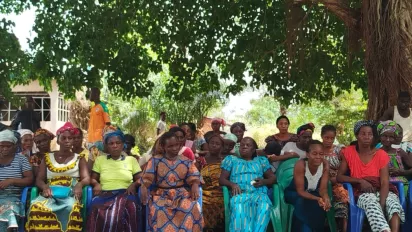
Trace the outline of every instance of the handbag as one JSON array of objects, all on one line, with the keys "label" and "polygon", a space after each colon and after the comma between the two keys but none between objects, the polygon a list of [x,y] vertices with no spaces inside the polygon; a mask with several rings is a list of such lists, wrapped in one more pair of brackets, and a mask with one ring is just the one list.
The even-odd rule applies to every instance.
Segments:
[{"label": "handbag", "polygon": [[69,187],[61,186],[50,186],[50,188],[52,192],[52,196],[56,198],[66,198],[70,196],[72,191],[73,190]]}]

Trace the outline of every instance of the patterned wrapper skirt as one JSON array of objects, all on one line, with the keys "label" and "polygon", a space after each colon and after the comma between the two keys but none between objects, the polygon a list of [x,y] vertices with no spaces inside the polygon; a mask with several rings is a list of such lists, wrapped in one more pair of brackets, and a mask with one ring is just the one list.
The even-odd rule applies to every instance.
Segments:
[{"label": "patterned wrapper skirt", "polygon": [[191,231],[196,232],[200,232],[203,230],[204,222],[199,203],[190,199],[190,194],[185,188],[181,187],[182,188],[168,189],[157,189],[151,192],[152,197],[149,201],[150,214],[149,215],[149,226],[148,231],[187,232]]},{"label": "patterned wrapper skirt", "polygon": [[139,222],[138,211],[141,211],[135,195],[128,195],[125,190],[115,190],[113,191],[103,191],[100,195],[93,198],[91,212],[88,218],[87,231],[90,232],[138,232],[138,220]]},{"label": "patterned wrapper skirt", "polygon": [[42,232],[46,231],[51,232],[69,232],[82,231],[82,226],[83,220],[80,212],[83,206],[81,203],[72,196],[65,198],[46,198],[42,196],[38,196],[32,203],[29,209],[28,214],[28,219],[26,225],[25,224],[26,231],[31,232],[41,231]]},{"label": "patterned wrapper skirt", "polygon": [[25,214],[25,210],[22,203],[21,203],[19,198],[16,195],[14,196],[7,194],[0,194],[0,231],[7,231],[7,229],[16,228],[18,228],[18,223]]}]

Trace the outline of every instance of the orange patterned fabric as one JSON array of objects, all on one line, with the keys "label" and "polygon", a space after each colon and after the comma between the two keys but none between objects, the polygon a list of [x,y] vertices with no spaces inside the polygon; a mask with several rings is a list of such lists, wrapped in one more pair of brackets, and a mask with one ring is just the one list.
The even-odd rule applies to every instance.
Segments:
[{"label": "orange patterned fabric", "polygon": [[200,174],[191,160],[182,156],[177,157],[174,161],[166,159],[162,156],[154,156],[149,160],[145,169],[142,175],[141,182],[148,187],[153,186],[150,193],[151,197],[148,205],[150,209],[149,218],[149,226],[148,231],[186,231],[201,232],[203,229],[203,217],[201,211],[201,207],[198,202],[191,200],[190,189],[186,189],[194,183],[200,184]]},{"label": "orange patterned fabric", "polygon": [[205,227],[209,230],[218,231],[222,231],[218,229],[224,229],[224,202],[222,189],[219,184],[219,179],[221,172],[220,163],[215,163],[213,164],[208,164],[201,170],[201,174],[205,183],[204,182],[203,189],[203,206],[202,204],[204,218],[205,222]]}]

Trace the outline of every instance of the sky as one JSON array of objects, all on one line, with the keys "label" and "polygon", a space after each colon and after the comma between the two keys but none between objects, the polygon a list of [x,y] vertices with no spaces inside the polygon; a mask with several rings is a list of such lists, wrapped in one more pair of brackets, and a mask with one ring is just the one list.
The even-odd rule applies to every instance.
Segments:
[{"label": "sky", "polygon": [[4,17],[9,20],[14,22],[15,24],[13,31],[19,40],[21,46],[23,50],[28,50],[29,48],[27,41],[28,38],[33,38],[35,34],[32,32],[32,28],[34,23],[35,17],[35,9],[33,8],[31,9],[23,12],[22,14],[18,15],[14,14],[4,15],[0,14],[0,17]]},{"label": "sky", "polygon": [[[18,15],[14,14],[4,15],[0,14],[0,18],[3,17],[14,22],[15,24],[13,31],[19,40],[21,46],[23,50],[30,50],[26,39],[31,39],[36,35],[32,30],[35,18],[35,9],[33,8]],[[243,115],[252,107],[250,101],[254,99],[258,99],[261,95],[261,91],[253,91],[247,90],[242,93],[237,95],[230,95],[229,99],[226,104],[223,108],[223,112],[225,116],[225,120],[229,120],[233,119],[238,115]],[[217,115],[207,115],[210,117],[214,117]]]}]

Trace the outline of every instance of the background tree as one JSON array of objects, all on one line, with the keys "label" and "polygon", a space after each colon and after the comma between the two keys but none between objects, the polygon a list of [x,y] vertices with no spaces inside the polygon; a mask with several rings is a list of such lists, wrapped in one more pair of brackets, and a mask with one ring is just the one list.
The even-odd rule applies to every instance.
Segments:
[{"label": "background tree", "polygon": [[7,0],[0,3],[0,11],[18,11],[29,2],[36,7],[36,18],[34,32],[38,35],[29,43],[34,54],[32,62],[36,76],[47,86],[51,79],[56,79],[62,91],[68,96],[73,96],[75,90],[84,85],[90,87],[98,84],[103,75],[107,74],[110,90],[124,98],[149,95],[155,84],[148,79],[149,73],[160,73],[163,64],[168,64],[172,77],[167,84],[167,95],[175,99],[193,99],[198,93],[207,93],[220,89],[221,81],[226,81],[226,92],[239,93],[246,86],[245,75],[252,77],[250,84],[254,87],[268,86],[268,93],[285,105],[293,103],[306,103],[313,99],[325,101],[354,86],[363,89],[369,99],[368,118],[377,118],[389,103],[393,103],[399,89],[409,89],[412,77],[410,64],[412,33],[411,26],[412,2],[408,0],[249,0],[242,1],[190,0],[128,0],[120,1],[108,0],[100,1],[90,0],[74,1],[70,0],[48,1],[27,1]]},{"label": "background tree", "polygon": [[[367,102],[363,99],[362,91],[350,90],[352,91],[345,91],[332,100],[326,101],[313,101],[308,104],[293,104],[288,107],[286,116],[288,116],[291,122],[289,130],[292,133],[296,133],[297,128],[301,125],[311,122],[316,125],[314,138],[320,139],[320,130],[323,125],[329,124],[334,125],[337,129],[337,141],[342,144],[348,144],[355,139],[353,132],[353,126],[357,121],[363,117],[366,111]],[[263,147],[267,144],[263,141],[267,136],[272,135],[278,132],[275,123],[277,117],[281,115],[279,108],[279,102],[270,97],[262,97],[253,101],[252,108],[247,112],[243,118],[241,117],[235,120],[244,121],[248,126],[248,133],[256,139],[260,147]]]},{"label": "background tree", "polygon": [[159,113],[163,111],[167,112],[167,116],[166,121],[168,125],[185,122],[192,122],[196,124],[200,127],[202,122],[202,118],[208,114],[212,109],[224,104],[225,100],[220,91],[205,93],[202,92],[194,96],[192,100],[181,100],[168,97],[166,85],[171,77],[168,73],[167,67],[163,66],[163,71],[158,75],[150,75],[149,79],[155,84],[150,96],[141,98],[132,98],[124,100],[120,97],[110,94],[107,90],[108,87],[105,83],[105,99],[108,103],[110,113],[113,123],[121,127],[126,132],[135,136],[137,145],[140,151],[147,151],[153,144],[156,138],[156,125],[159,118]]}]

